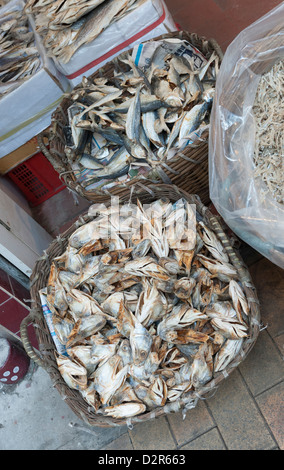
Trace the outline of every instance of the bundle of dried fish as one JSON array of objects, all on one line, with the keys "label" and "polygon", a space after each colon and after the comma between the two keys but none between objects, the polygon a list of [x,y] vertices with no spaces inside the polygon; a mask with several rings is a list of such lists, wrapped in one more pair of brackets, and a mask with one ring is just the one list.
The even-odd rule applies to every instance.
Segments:
[{"label": "bundle of dried fish", "polygon": [[64,63],[67,63],[78,49],[82,46],[92,41],[109,26],[123,17],[131,8],[136,2],[136,0],[62,0],[53,1],[37,0],[29,0],[26,5],[25,10],[34,16],[37,32],[42,36],[44,45],[48,55],[59,60]]},{"label": "bundle of dried fish", "polygon": [[65,252],[53,259],[47,286],[44,290],[52,316],[54,328],[58,338],[66,350],[66,354],[55,352],[58,368],[69,387],[77,390],[96,413],[121,419],[137,416],[185,397],[187,393],[199,390],[214,377],[215,372],[224,370],[234,359],[240,350],[245,338],[249,337],[250,309],[235,268],[230,262],[222,245],[215,235],[195,214],[193,208],[182,198],[173,203],[166,199],[158,199],[145,207],[141,203],[103,207],[91,206],[89,213],[93,219],[77,228],[69,238]]},{"label": "bundle of dried fish", "polygon": [[207,62],[204,58],[203,66],[198,66],[190,54],[189,42],[176,39],[174,44],[177,51],[188,51],[183,57],[175,53],[167,53],[172,43],[165,41],[157,42],[157,48],[145,67],[137,66],[129,53],[123,54],[113,61],[114,70],[111,77],[83,78],[81,85],[77,86],[70,95],[71,104],[67,110],[69,125],[65,127],[65,152],[77,180],[87,191],[95,189],[108,189],[118,184],[125,183],[136,177],[158,179],[166,183],[170,182],[164,170],[169,168],[167,164],[176,154],[192,144],[209,126],[210,111],[214,95],[219,59],[215,51]]},{"label": "bundle of dried fish", "polygon": [[263,191],[262,197],[264,198],[269,192],[278,203],[284,204],[284,140],[283,133],[284,111],[284,61],[280,60],[270,70],[261,77],[257,90],[253,108],[253,112],[256,123],[256,136],[254,157],[255,169],[255,176],[261,178],[266,185],[267,189]]},{"label": "bundle of dried fish", "polygon": [[0,48],[1,46],[0,57],[1,61],[0,68],[0,97],[10,92],[15,88],[27,80],[37,72],[41,66],[41,60],[34,41],[34,34],[30,29],[27,16],[23,11],[11,11],[0,16]]}]

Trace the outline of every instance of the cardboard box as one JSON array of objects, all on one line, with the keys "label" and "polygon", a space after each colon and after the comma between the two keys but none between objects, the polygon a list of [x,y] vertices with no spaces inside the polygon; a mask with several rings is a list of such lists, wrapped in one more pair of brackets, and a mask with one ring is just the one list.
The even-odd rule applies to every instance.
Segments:
[{"label": "cardboard box", "polygon": [[81,82],[83,76],[89,76],[119,54],[135,45],[161,35],[177,30],[177,27],[163,0],[146,0],[135,9],[131,11],[120,20],[112,24],[106,29],[93,41],[83,46],[76,52],[68,63],[64,64],[58,60],[54,60],[57,69],[68,78],[73,87]]},{"label": "cardboard box", "polygon": [[0,175],[4,175],[21,163],[30,157],[36,154],[39,150],[36,136],[14,151],[5,156],[0,159]]},{"label": "cardboard box", "polygon": [[[0,101],[0,159],[20,147],[49,126],[51,121],[51,115],[61,101],[64,92],[70,90],[70,85],[68,81],[55,67],[53,61],[46,56],[44,51],[41,46],[38,36],[35,33],[35,42],[42,60],[42,65],[41,69],[25,82],[16,89],[2,97]],[[16,7],[13,1],[13,8],[22,9],[25,4],[20,0],[18,0]]]},{"label": "cardboard box", "polygon": [[[38,143],[37,136],[34,136],[27,142],[12,152],[8,154],[0,159],[0,175],[4,175],[22,163],[29,158],[37,154],[40,150]],[[44,140],[47,146],[48,140],[44,136]],[[49,128],[45,130],[48,132]]]}]

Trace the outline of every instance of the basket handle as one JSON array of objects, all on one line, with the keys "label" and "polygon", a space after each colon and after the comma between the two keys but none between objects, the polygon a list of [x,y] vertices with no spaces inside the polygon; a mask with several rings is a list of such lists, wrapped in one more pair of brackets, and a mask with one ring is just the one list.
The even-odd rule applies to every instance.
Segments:
[{"label": "basket handle", "polygon": [[41,151],[51,164],[58,173],[60,174],[64,169],[58,160],[58,157],[54,156],[48,149],[45,143],[44,142],[44,138],[47,138],[49,142],[50,135],[45,131],[38,135],[37,136],[38,145]]},{"label": "basket handle", "polygon": [[30,310],[30,312],[22,321],[20,327],[20,333],[22,342],[25,350],[28,356],[37,364],[42,368],[46,368],[44,363],[37,353],[35,351],[33,347],[30,342],[28,334],[28,330],[27,328],[29,323],[34,321],[35,317],[35,314],[33,310]]}]

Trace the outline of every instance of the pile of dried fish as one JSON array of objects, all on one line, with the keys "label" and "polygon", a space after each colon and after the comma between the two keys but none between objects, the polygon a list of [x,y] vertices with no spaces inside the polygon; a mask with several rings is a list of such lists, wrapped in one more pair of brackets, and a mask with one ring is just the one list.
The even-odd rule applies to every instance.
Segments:
[{"label": "pile of dried fish", "polygon": [[268,192],[272,195],[278,203],[284,204],[284,140],[283,133],[284,111],[284,61],[282,60],[276,63],[269,72],[265,73],[261,78],[258,86],[254,104],[253,111],[256,123],[256,135],[254,161],[256,166],[255,171],[255,176],[261,177],[267,187],[267,191],[264,191],[263,198]]},{"label": "pile of dried fish", "polygon": [[32,14],[34,18],[36,26],[36,31],[42,36],[47,55],[57,59],[63,63],[67,63],[78,49],[82,46],[91,42],[109,26],[120,19],[140,2],[136,0],[59,0],[55,1],[51,0],[28,0],[25,8],[27,12]]},{"label": "pile of dried fish", "polygon": [[30,29],[27,16],[23,11],[10,11],[0,16],[0,58],[1,62],[0,67],[0,97],[10,92],[32,76],[38,71],[41,66],[41,60],[34,41],[34,34]]},{"label": "pile of dried fish", "polygon": [[175,203],[163,198],[143,207],[141,203],[106,207],[99,209],[92,205],[90,214],[98,214],[92,221],[84,224],[74,231],[63,254],[55,258],[52,263],[47,288],[42,290],[47,294],[47,303],[52,313],[53,324],[57,337],[66,348],[67,354],[55,353],[59,370],[69,387],[80,391],[85,400],[97,413],[118,418],[127,418],[174,402],[191,390],[200,390],[217,372],[225,369],[240,351],[250,323],[250,310],[244,293],[238,281],[238,274],[216,235],[197,217],[192,207],[182,198]]},{"label": "pile of dried fish", "polygon": [[[166,183],[171,183],[164,169],[170,170],[167,163],[176,153],[181,152],[208,128],[211,107],[213,99],[219,60],[216,52],[200,67],[196,67],[193,56],[167,53],[169,43],[165,40],[159,44],[147,66],[142,68],[135,64],[130,54],[124,54],[113,60],[114,71],[111,77],[83,78],[82,83],[67,97],[74,101],[67,110],[69,123],[65,128],[66,147],[65,152],[78,182],[87,190],[108,188],[128,181],[134,177],[149,175]],[[189,42],[176,40],[174,44],[182,50],[189,46]]]}]

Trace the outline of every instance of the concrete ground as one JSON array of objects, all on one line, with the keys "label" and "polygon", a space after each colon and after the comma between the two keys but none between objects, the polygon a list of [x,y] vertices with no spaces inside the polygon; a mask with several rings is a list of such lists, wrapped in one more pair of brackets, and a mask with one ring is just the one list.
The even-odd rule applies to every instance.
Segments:
[{"label": "concrete ground", "polygon": [[181,413],[168,415],[136,425],[130,430],[127,426],[111,428],[96,428],[85,425],[64,402],[57,390],[53,388],[50,378],[46,371],[31,362],[30,369],[22,381],[14,385],[2,384],[0,391],[0,407],[2,411],[0,419],[0,450],[139,450],[225,450],[265,450],[284,449],[284,314],[284,280],[283,271],[265,259],[261,259],[251,265],[250,270],[260,299],[263,328],[254,347],[244,362],[226,379],[222,382],[213,397],[198,402],[196,408],[189,410],[184,421]]}]

